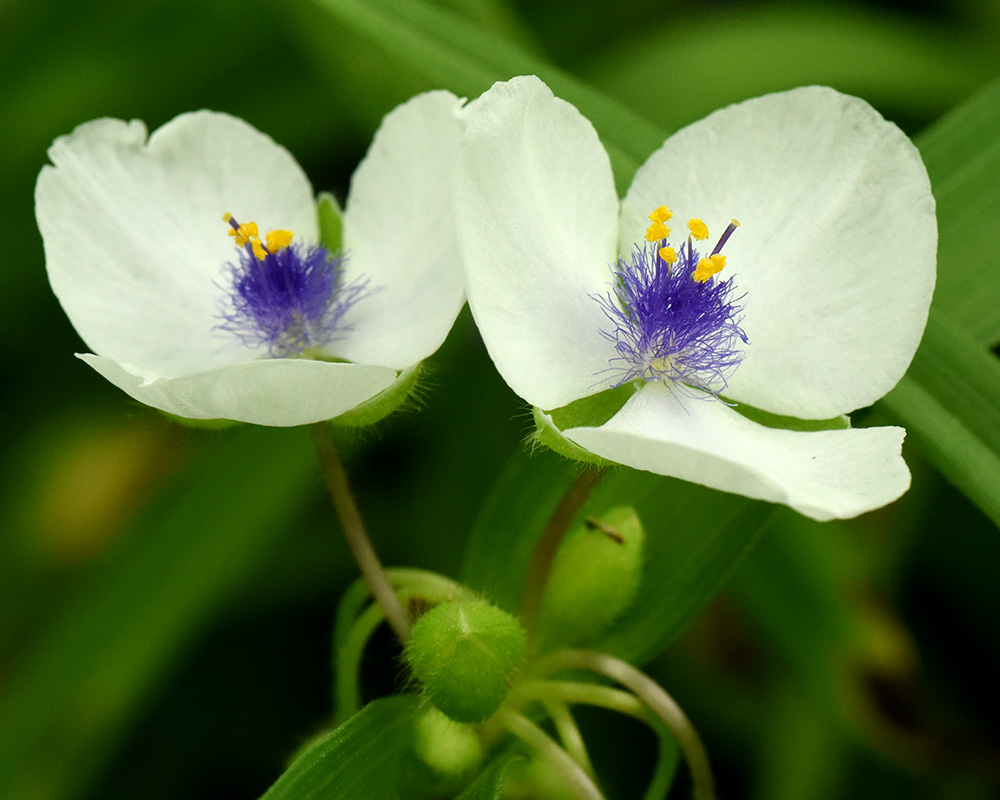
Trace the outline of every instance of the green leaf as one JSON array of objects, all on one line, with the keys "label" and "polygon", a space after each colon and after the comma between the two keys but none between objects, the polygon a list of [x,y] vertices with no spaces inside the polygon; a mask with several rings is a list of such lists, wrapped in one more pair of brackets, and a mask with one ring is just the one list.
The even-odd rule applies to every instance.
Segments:
[{"label": "green leaf", "polygon": [[[688,626],[752,546],[773,508],[768,504],[721,493],[693,484],[625,468],[614,468],[603,479],[580,511],[580,518],[589,515],[599,517],[615,506],[627,505],[635,508],[646,532],[646,560],[636,600],[611,631],[590,645],[640,664],[660,651]],[[531,456],[520,451],[510,460],[474,525],[468,544],[462,571],[463,581],[506,609],[516,612],[523,596],[528,563],[549,515],[577,475],[577,466],[545,451]]]},{"label": "green leaf", "polygon": [[416,696],[401,695],[374,701],[333,731],[319,739],[300,755],[263,796],[260,800],[379,800],[397,797],[400,759],[409,746],[414,713],[418,703]]},{"label": "green leaf", "polygon": [[375,42],[394,58],[427,75],[431,84],[444,86],[459,94],[474,98],[487,89],[493,82],[524,74],[536,74],[548,84],[555,94],[571,101],[594,123],[608,150],[620,189],[626,188],[635,170],[664,140],[664,134],[644,118],[573,77],[514,44],[445,10],[420,0],[314,0],[317,4],[362,35]]},{"label": "green leaf", "polygon": [[[800,3],[793,7],[781,4],[730,13],[698,13],[666,15],[599,52],[591,62],[583,65],[582,76],[595,86],[632,107],[646,110],[653,122],[670,131],[690,123],[725,105],[769,92],[817,84],[860,95],[891,112],[899,109],[909,118],[932,119],[968,95],[992,76],[993,65],[985,65],[975,52],[956,54],[954,46],[930,28],[912,23],[904,17],[859,10],[855,7]],[[673,65],[698,64],[697,74]]]},{"label": "green leaf", "polygon": [[[114,753],[140,705],[167,674],[181,652],[203,633],[233,594],[261,564],[284,529],[282,525],[313,488],[314,456],[307,438],[286,430],[244,425],[215,436],[189,470],[182,483],[159,499],[136,525],[123,533],[120,544],[64,607],[5,683],[0,718],[0,796],[46,800],[80,796]],[[268,469],[247,469],[248,464],[266,464]]]},{"label": "green leaf", "polygon": [[917,443],[938,470],[999,526],[1000,522],[1000,360],[973,339],[972,335],[933,307],[922,343],[906,376],[879,404],[907,428],[909,437]]},{"label": "green leaf", "polygon": [[1000,215],[1000,185],[995,178],[1000,172],[1000,81],[996,81],[948,114],[916,139],[929,173],[936,201],[939,230],[938,277],[934,301],[935,308],[947,313],[960,327],[978,341],[991,346],[1000,342],[1000,237],[991,234]]},{"label": "green leaf", "polygon": [[937,469],[1000,527],[1000,457],[969,429],[957,415],[916,380],[907,376],[880,403],[907,428],[909,437],[916,441]]}]

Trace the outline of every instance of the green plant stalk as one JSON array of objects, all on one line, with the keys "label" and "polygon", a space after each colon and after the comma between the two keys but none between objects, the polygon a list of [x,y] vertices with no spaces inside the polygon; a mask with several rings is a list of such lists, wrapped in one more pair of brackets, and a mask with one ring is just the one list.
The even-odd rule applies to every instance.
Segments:
[{"label": "green plant stalk", "polygon": [[522,714],[504,709],[497,713],[496,718],[498,723],[549,762],[562,776],[568,785],[581,800],[606,800],[594,782],[574,759],[542,730]]},{"label": "green plant stalk", "polygon": [[695,800],[715,800],[714,781],[705,749],[694,727],[678,705],[662,687],[642,672],[624,661],[609,655],[592,651],[567,649],[558,651],[544,657],[535,666],[536,672],[554,672],[566,669],[583,669],[611,678],[629,689],[655,714],[666,724],[678,742],[688,764],[692,778]]},{"label": "green plant stalk", "polygon": [[554,726],[564,747],[569,754],[589,776],[594,777],[595,771],[589,757],[583,737],[566,703],[556,700],[544,698],[542,703]]},{"label": "green plant stalk", "polygon": [[311,426],[326,484],[349,547],[375,602],[382,608],[386,619],[400,641],[404,643],[409,639],[410,629],[408,617],[386,574],[385,570],[371,543],[349,485],[347,475],[336,449],[331,426],[325,423],[318,423]]}]

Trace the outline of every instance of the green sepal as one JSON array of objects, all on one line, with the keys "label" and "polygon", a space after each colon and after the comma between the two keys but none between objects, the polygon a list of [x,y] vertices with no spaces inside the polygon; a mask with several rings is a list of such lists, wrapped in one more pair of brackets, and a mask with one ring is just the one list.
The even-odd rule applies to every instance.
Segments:
[{"label": "green sepal", "polygon": [[850,418],[843,414],[829,419],[817,420],[800,418],[775,414],[743,403],[731,403],[733,410],[752,421],[769,428],[811,432],[816,431],[849,429],[851,425]]},{"label": "green sepal", "polygon": [[542,445],[565,457],[585,463],[606,466],[612,463],[581,447],[564,436],[562,431],[577,427],[599,427],[612,418],[635,392],[635,388],[631,383],[620,386],[577,400],[565,406],[547,412],[533,407],[533,416],[536,428],[532,438],[533,443]]},{"label": "green sepal", "polygon": [[157,409],[161,415],[173,422],[190,428],[206,430],[224,430],[235,426],[245,424],[239,421],[220,418],[216,419],[202,419],[188,418]]},{"label": "green sepal", "polygon": [[522,667],[526,658],[526,633],[514,616],[482,600],[448,601],[435,607],[422,616],[413,627],[406,655],[413,673],[423,684],[430,701],[452,720],[469,723],[485,721],[497,710],[507,695],[512,679]]},{"label": "green sepal", "polygon": [[627,506],[617,506],[596,517],[589,517],[568,532],[559,548],[548,580],[539,615],[538,635],[543,650],[562,646],[579,645],[595,639],[603,633],[632,605],[638,592],[641,580],[645,534],[642,524],[635,510]]},{"label": "green sepal", "polygon": [[335,198],[330,193],[321,193],[317,199],[317,214],[319,229],[319,243],[331,253],[337,253],[342,249],[343,241],[343,213]]},{"label": "green sepal", "polygon": [[417,386],[423,363],[419,363],[400,372],[395,381],[383,391],[352,409],[331,420],[334,425],[345,427],[367,427],[383,419],[406,403]]}]

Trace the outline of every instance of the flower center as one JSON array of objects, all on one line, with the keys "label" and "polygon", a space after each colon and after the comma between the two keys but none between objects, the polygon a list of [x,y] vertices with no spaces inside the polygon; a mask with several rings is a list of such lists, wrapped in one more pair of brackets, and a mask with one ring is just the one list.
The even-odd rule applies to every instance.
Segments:
[{"label": "flower center", "polygon": [[227,264],[227,299],[219,328],[235,335],[247,346],[253,348],[266,346],[271,357],[293,357],[307,355],[336,339],[345,329],[341,320],[346,311],[365,294],[367,281],[345,284],[343,278],[343,260],[320,245],[303,246],[293,242],[294,234],[290,231],[278,229],[267,232],[262,242],[256,222],[241,224],[228,212],[223,218],[238,249],[239,262]]},{"label": "flower center", "polygon": [[708,257],[702,257],[693,243],[709,239],[708,227],[702,220],[692,218],[688,223],[689,236],[677,249],[669,244],[671,230],[666,224],[674,214],[664,205],[649,214],[650,221],[642,245],[636,244],[629,260],[622,257],[612,267],[614,292],[604,296],[594,296],[615,328],[601,333],[614,343],[617,355],[609,361],[610,370],[621,373],[615,387],[633,380],[662,381],[682,389],[691,389],[717,396],[727,387],[729,377],[745,356],[742,347],[749,340],[740,326],[743,296],[734,298],[734,279],[722,281],[717,276],[726,265],[726,257],[720,252],[740,223],[733,219]]}]

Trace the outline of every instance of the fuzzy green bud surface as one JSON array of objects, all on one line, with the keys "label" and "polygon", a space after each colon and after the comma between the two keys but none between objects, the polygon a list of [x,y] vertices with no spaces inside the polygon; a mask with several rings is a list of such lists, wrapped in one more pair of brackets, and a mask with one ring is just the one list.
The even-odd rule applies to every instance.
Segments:
[{"label": "fuzzy green bud surface", "polygon": [[414,752],[418,759],[437,776],[443,778],[459,778],[471,772],[482,762],[484,753],[482,744],[477,734],[469,725],[453,720],[431,705],[417,716],[414,729]]},{"label": "fuzzy green bud surface", "polygon": [[641,579],[644,533],[638,514],[630,507],[617,507],[608,511],[599,518],[590,518],[567,534],[557,553],[542,602],[539,618],[539,635],[546,648],[579,644],[592,639],[604,632],[634,602]]},{"label": "fuzzy green bud surface", "polygon": [[506,612],[480,599],[442,603],[423,615],[413,627],[407,655],[413,673],[423,684],[432,703],[451,719],[465,723],[481,722],[489,718],[499,707],[507,695],[512,678],[523,665],[526,657],[526,635],[518,620]]}]

